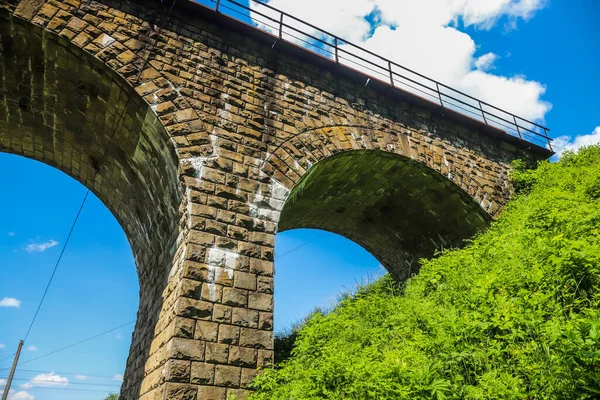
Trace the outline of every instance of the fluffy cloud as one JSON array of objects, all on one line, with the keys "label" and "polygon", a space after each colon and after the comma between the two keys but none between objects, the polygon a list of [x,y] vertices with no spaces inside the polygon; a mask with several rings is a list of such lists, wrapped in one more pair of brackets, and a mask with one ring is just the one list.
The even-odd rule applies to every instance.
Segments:
[{"label": "fluffy cloud", "polygon": [[590,134],[582,135],[575,136],[574,138],[570,136],[561,136],[557,138],[553,141],[553,147],[556,154],[559,159],[565,151],[576,151],[582,147],[591,145],[600,144],[600,125]]},{"label": "fluffy cloud", "polygon": [[26,349],[29,351],[37,351],[37,347],[32,345],[33,346],[30,346]]},{"label": "fluffy cloud", "polygon": [[[359,41],[366,38],[371,28],[365,17],[374,11],[374,0],[305,0],[301,1],[289,0],[269,0],[269,5],[287,12],[295,17],[316,25],[321,28],[351,41]],[[251,1],[250,4],[252,9],[268,16],[277,16],[272,10]],[[311,29],[293,19],[287,18],[284,23],[299,28],[306,32]],[[255,14],[255,19],[269,24],[275,24]],[[290,30],[290,34],[297,35],[297,33]]]},{"label": "fluffy cloud", "polygon": [[22,302],[21,301],[14,298],[9,298],[7,297],[0,300],[0,307],[9,307],[20,308],[20,306]]},{"label": "fluffy cloud", "polygon": [[68,386],[69,382],[68,377],[63,377],[52,372],[45,374],[40,374],[31,379],[30,381],[24,384],[20,385],[20,389],[29,389],[33,387],[64,387]]},{"label": "fluffy cloud", "polygon": [[[474,26],[480,29],[491,29],[502,20],[514,27],[518,19],[527,20],[546,4],[546,0],[332,0],[325,1],[315,0],[270,0],[269,4],[344,38],[409,68],[527,119],[541,121],[551,108],[551,104],[541,99],[546,89],[544,85],[521,76],[503,76],[491,73],[495,62],[499,57],[492,53],[477,54],[479,47],[468,34],[460,30],[462,26]],[[275,16],[264,7],[253,5],[253,9]],[[355,68],[365,70],[365,68],[347,61],[341,61]],[[302,30],[315,35],[316,31],[302,25]],[[387,79],[386,74],[382,73],[381,79]],[[257,25],[264,27],[256,18]]]},{"label": "fluffy cloud", "polygon": [[492,53],[488,53],[481,56],[476,59],[474,64],[477,70],[486,71],[494,68],[494,63],[498,58],[497,54]]},{"label": "fluffy cloud", "polygon": [[[9,393],[8,400],[34,400],[34,396],[24,391],[17,392],[14,390],[10,390]],[[5,390],[2,390],[6,384],[6,379],[0,379],[0,395],[2,395],[4,391]]]},{"label": "fluffy cloud", "polygon": [[30,253],[39,252],[43,252],[50,248],[54,247],[54,246],[58,245],[58,242],[54,240],[52,240],[42,243],[32,243],[27,246],[26,246],[25,250]]},{"label": "fluffy cloud", "polygon": [[17,392],[12,390],[11,391],[8,397],[8,400],[34,400],[34,396],[25,391],[21,391]]},{"label": "fluffy cloud", "polygon": [[[0,344],[0,349],[1,349],[5,348],[5,344],[1,343]],[[1,385],[1,381],[0,379],[0,383]]]}]

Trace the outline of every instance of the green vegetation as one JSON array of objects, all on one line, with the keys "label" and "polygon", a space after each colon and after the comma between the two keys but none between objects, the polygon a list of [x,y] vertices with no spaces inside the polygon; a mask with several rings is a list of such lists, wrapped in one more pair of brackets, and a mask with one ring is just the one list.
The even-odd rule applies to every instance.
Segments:
[{"label": "green vegetation", "polygon": [[446,251],[432,260],[424,261],[420,274],[399,287],[388,276],[343,301],[328,315],[316,313],[296,333],[291,357],[255,380],[254,400],[353,399],[600,399],[600,148],[590,147],[577,154],[566,154],[559,163],[542,162],[536,170],[528,170],[519,162],[512,177],[520,193],[506,209],[501,219],[462,250]]},{"label": "green vegetation", "polygon": [[103,400],[118,400],[118,395],[113,393],[110,393],[112,394],[108,394],[110,395]]}]

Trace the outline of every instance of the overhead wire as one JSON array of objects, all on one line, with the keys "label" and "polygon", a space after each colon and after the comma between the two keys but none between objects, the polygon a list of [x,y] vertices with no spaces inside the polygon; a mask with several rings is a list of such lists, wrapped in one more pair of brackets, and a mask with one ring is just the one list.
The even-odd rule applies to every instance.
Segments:
[{"label": "overhead wire", "polygon": [[[132,324],[136,321],[133,320],[114,328],[93,336],[77,342],[61,348],[42,355],[25,361],[19,362],[18,365],[19,366],[35,361],[68,349],[74,347],[92,340],[112,332],[131,324]],[[8,368],[4,368],[0,370],[1,371],[10,369]]]},{"label": "overhead wire", "polygon": [[[121,383],[108,384],[110,383],[77,382],[73,382],[69,380],[68,382],[64,382],[69,385],[77,385],[81,386],[83,385],[88,386],[111,387],[120,387]],[[50,381],[40,381],[32,383],[33,387],[38,388],[42,388],[49,387],[46,385],[53,385],[58,383]],[[31,378],[20,377],[16,377],[12,380],[23,382],[23,381],[28,382],[32,380]],[[8,377],[0,377],[2,379]],[[57,373],[58,375],[62,375]]]},{"label": "overhead wire", "polygon": [[321,238],[328,234],[328,232],[324,232],[324,233],[315,238],[304,243],[282,254],[275,257],[275,260],[279,259],[308,245],[315,242]]},{"label": "overhead wire", "polygon": [[15,356],[17,354],[15,353],[12,354],[6,357],[1,360],[0,359],[0,363],[1,363]]},{"label": "overhead wire", "polygon": [[[44,291],[44,293],[40,301],[23,341],[25,343],[29,336],[37,318],[56,273],[76,225],[90,193],[90,189],[87,189],[78,211],[70,229],[60,254],[54,267],[53,271]],[[117,132],[124,121],[124,117],[131,100],[131,95],[127,100],[127,101],[121,112],[110,137],[99,160],[96,165],[95,171],[91,180],[94,183],[110,147]]]}]

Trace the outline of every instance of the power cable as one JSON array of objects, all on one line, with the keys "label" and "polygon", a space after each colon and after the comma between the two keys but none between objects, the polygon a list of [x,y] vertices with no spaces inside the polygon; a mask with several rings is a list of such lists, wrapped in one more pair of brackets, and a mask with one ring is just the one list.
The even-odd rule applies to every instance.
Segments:
[{"label": "power cable", "polygon": [[54,267],[54,269],[48,282],[43,295],[38,306],[24,339],[25,343],[36,320],[42,305],[44,301],[53,280],[65,251],[74,229],[77,222],[81,214],[83,208],[87,200],[90,191],[88,189],[85,194],[78,211],[76,216],[72,224],[60,254]]},{"label": "power cable", "polygon": [[[18,366],[35,361],[40,359],[57,353],[76,346],[92,340],[99,337],[134,323],[135,320],[119,326],[88,338],[53,351],[31,359],[18,363]],[[0,369],[0,371],[7,370],[10,368],[3,368],[5,369]]]},{"label": "power cable", "polygon": [[[23,342],[26,342],[33,327],[46,296],[51,285],[72,234],[75,227],[90,193],[90,189],[87,189],[76,216],[72,224],[68,235],[63,246],[52,273],[36,311],[25,336]],[[118,120],[115,124],[115,126],[107,144],[99,160],[91,181],[94,183],[96,179],[107,153],[118,130],[124,119],[124,116],[129,105],[132,97],[130,96],[122,110]]]},{"label": "power cable", "polygon": [[[70,376],[72,377],[81,376],[85,379],[108,379],[112,380],[115,379],[114,376],[107,376],[91,375],[83,373],[69,373],[52,370],[57,374],[68,377]],[[25,370],[21,369],[17,372],[18,374],[31,375],[47,373],[49,371],[35,370]],[[78,378],[73,378],[76,379]]]},{"label": "power cable", "polygon": [[307,245],[315,242],[326,235],[330,232],[326,232],[313,239],[302,244],[282,254],[275,257],[275,260],[279,259],[301,248],[306,246]]},{"label": "power cable", "polygon": [[12,354],[1,360],[0,359],[0,363],[1,363],[15,356],[17,354],[15,353]]},{"label": "power cable", "polygon": [[[110,384],[104,383],[94,383],[78,382],[74,382],[68,381],[67,385],[84,385],[89,386],[112,387],[112,388],[119,387],[120,389],[121,384],[119,383]],[[34,388],[43,388],[47,387],[46,385],[51,385],[57,383],[50,381],[40,381],[31,384],[34,385],[30,388],[36,387]],[[30,378],[24,378],[20,377],[18,378],[16,377],[12,380],[23,382],[23,381],[27,382],[33,380]],[[0,377],[2,379],[7,377]],[[59,375],[61,374],[56,373]]]}]

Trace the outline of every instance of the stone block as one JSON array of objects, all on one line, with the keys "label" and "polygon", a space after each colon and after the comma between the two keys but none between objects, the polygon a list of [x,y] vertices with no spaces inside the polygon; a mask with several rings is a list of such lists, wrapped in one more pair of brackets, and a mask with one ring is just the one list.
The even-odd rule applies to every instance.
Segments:
[{"label": "stone block", "polygon": [[211,385],[214,383],[214,379],[215,365],[210,363],[202,362],[192,362],[191,367],[190,382],[194,384],[203,385]]},{"label": "stone block", "polygon": [[241,374],[241,367],[222,365],[216,365],[215,374],[215,378],[214,382],[216,386],[232,387],[236,388],[240,386]]},{"label": "stone block", "polygon": [[206,349],[205,358],[206,362],[211,363],[227,364],[228,357],[229,351],[229,347],[227,344],[215,343],[206,343]]},{"label": "stone block", "polygon": [[195,335],[195,339],[198,339],[206,341],[213,342],[217,341],[219,327],[218,323],[198,320],[196,322]]},{"label": "stone block", "polygon": [[248,328],[241,328],[240,337],[240,345],[246,347],[251,347],[261,349],[266,349],[273,350],[273,331],[264,331],[256,329]]},{"label": "stone block", "polygon": [[191,363],[190,361],[176,360],[169,360],[167,364],[167,371],[166,380],[170,382],[189,383],[190,381]]},{"label": "stone block", "polygon": [[237,325],[245,327],[257,328],[259,320],[259,311],[242,308],[233,308],[231,324]]},{"label": "stone block", "polygon": [[197,386],[188,384],[167,383],[165,391],[165,398],[172,400],[197,400],[197,396],[198,392],[197,390]]},{"label": "stone block", "polygon": [[176,303],[176,311],[177,315],[188,318],[199,319],[210,319],[212,314],[213,304],[209,302],[182,297],[180,297]]},{"label": "stone block", "polygon": [[187,339],[181,338],[173,338],[168,342],[167,347],[170,357],[181,360],[203,361],[205,348],[206,343],[200,340]]},{"label": "stone block", "polygon": [[198,390],[197,395],[198,393],[198,399],[205,400],[226,400],[227,393],[226,389],[222,387],[206,386],[199,386],[197,390]]},{"label": "stone block", "polygon": [[257,279],[256,275],[239,271],[236,271],[234,275],[234,287],[254,291],[257,289]]},{"label": "stone block", "polygon": [[257,361],[257,349],[235,346],[231,346],[229,352],[229,364],[238,366],[247,367],[256,367]]},{"label": "stone block", "polygon": [[248,292],[245,290],[226,287],[223,290],[223,298],[222,300],[225,305],[229,305],[239,307],[245,307],[247,304],[248,296]]},{"label": "stone block", "polygon": [[256,310],[272,312],[273,310],[273,295],[255,292],[250,292],[248,298],[248,307]]},{"label": "stone block", "polygon": [[237,344],[239,341],[240,328],[237,326],[222,324],[219,326],[218,341],[219,343],[232,344]]}]

